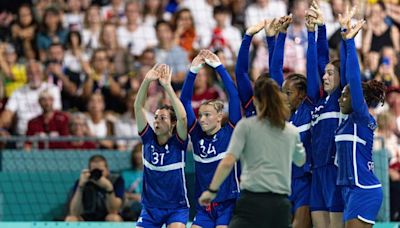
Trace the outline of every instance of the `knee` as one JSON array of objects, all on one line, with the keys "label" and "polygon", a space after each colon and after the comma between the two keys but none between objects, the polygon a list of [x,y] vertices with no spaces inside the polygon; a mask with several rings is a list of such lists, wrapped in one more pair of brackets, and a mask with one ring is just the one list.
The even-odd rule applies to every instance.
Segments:
[{"label": "knee", "polygon": [[77,216],[69,215],[67,217],[66,215],[65,221],[68,222],[73,222],[80,221],[80,220]]},{"label": "knee", "polygon": [[119,222],[123,221],[121,216],[117,214],[108,214],[105,219],[105,221],[114,222]]}]

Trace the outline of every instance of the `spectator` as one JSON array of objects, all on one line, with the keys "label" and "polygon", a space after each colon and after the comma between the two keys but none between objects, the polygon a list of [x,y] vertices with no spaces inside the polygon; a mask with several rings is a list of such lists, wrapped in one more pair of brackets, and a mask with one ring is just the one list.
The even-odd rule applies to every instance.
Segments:
[{"label": "spectator", "polygon": [[[70,31],[68,34],[66,44],[66,49],[64,57],[64,66],[68,72],[74,73],[79,75],[79,78],[84,78],[83,71],[89,67],[89,57],[88,55],[83,48],[82,43],[82,38],[80,32],[76,31]],[[80,84],[78,84],[78,90]]]},{"label": "spectator", "polygon": [[119,176],[110,174],[106,159],[101,155],[94,155],[89,160],[88,169],[83,169],[79,179],[75,184],[73,188],[73,195],[69,204],[69,214],[64,220],[70,222],[75,221],[110,221],[119,222],[123,220],[118,213],[121,207],[124,191],[124,180]]},{"label": "spectator", "polygon": [[[37,136],[50,139],[50,141],[40,142],[39,145],[39,149],[49,148],[50,149],[62,149],[66,147],[66,142],[52,142],[50,138],[56,138],[60,136],[66,136],[69,134],[68,129],[68,117],[65,113],[55,110],[53,106],[54,98],[52,94],[47,90],[43,90],[39,95],[39,103],[42,110],[42,114],[32,119],[28,123],[27,136]],[[32,150],[32,142],[27,142],[24,147],[25,150]]]},{"label": "spectator", "polygon": [[[271,19],[281,17],[286,15],[287,11],[287,7],[283,1],[279,0],[276,1],[272,0],[256,0],[255,2],[249,5],[245,11],[245,23],[246,27],[250,27],[252,25],[256,24],[265,19]],[[257,34],[263,34],[261,35],[257,35],[254,37],[256,42],[255,44],[261,44],[262,39],[261,38],[266,35],[262,32]]]},{"label": "spectator", "polygon": [[231,2],[232,21],[232,25],[240,29],[241,32],[243,33],[245,29],[245,16],[246,0],[237,0]]},{"label": "spectator", "polygon": [[161,0],[146,0],[148,1],[144,1],[143,14],[143,24],[147,26],[155,26],[155,25],[158,20],[162,19],[163,11],[163,4]]},{"label": "spectator", "polygon": [[108,57],[111,61],[111,68],[114,73],[119,76],[127,73],[132,67],[134,59],[132,55],[130,55],[129,51],[123,48],[120,44],[117,37],[117,31],[115,25],[110,23],[103,24],[103,27],[100,36],[100,43],[101,47],[105,49]]},{"label": "spectator", "polygon": [[[196,29],[197,40],[198,48],[203,48],[208,47],[211,39],[211,31],[215,26],[215,22],[213,16],[213,8],[212,1],[208,0],[181,0],[179,4],[179,9],[188,9],[191,13],[192,20]],[[174,13],[177,14],[177,12]]]},{"label": "spectator", "polygon": [[[92,136],[101,137],[114,136],[114,123],[109,120],[105,117],[104,108],[105,108],[104,99],[103,95],[99,93],[94,93],[89,97],[88,107],[88,111],[89,117],[87,121],[90,131]],[[100,140],[100,148],[109,149],[114,149],[114,142],[111,140]]]},{"label": "spectator", "polygon": [[181,9],[174,14],[173,24],[175,32],[174,37],[175,43],[184,49],[188,54],[191,59],[194,55],[194,49],[199,49],[199,37],[196,31],[193,16],[189,9]]},{"label": "spectator", "polygon": [[[115,135],[118,137],[131,137],[137,139],[129,140],[117,140],[117,148],[122,151],[131,150],[140,142],[138,132],[133,104],[134,104],[136,97],[136,91],[132,91],[127,95],[126,102],[127,112],[120,117],[115,124]],[[146,112],[147,119],[153,121],[154,117],[150,112]],[[153,125],[151,121],[150,125]]]},{"label": "spectator", "polygon": [[385,2],[385,5],[387,10],[387,14],[393,22],[397,27],[399,30],[400,28],[400,6],[397,1],[393,1],[391,2]]},{"label": "spectator", "polygon": [[63,21],[63,27],[71,31],[81,31],[83,27],[83,22],[84,16],[82,12],[81,13],[82,4],[80,0],[67,0],[67,13],[64,14]]},{"label": "spectator", "polygon": [[155,31],[153,26],[148,26],[140,23],[141,18],[140,5],[137,1],[128,1],[125,6],[125,13],[127,20],[126,25],[120,26],[117,31],[118,37],[118,41],[121,47],[125,48],[134,56],[140,56],[146,47],[152,47],[156,45],[157,41]]},{"label": "spectator", "polygon": [[124,17],[124,12],[125,2],[122,0],[109,0],[110,4],[102,7],[101,9],[101,13],[103,20],[109,22],[113,23],[117,25],[121,23],[123,21]]},{"label": "spectator", "polygon": [[57,8],[51,7],[46,9],[43,16],[42,23],[40,30],[36,37],[37,39],[37,45],[39,52],[39,58],[43,63],[46,58],[46,52],[52,43],[58,43],[65,44],[67,36],[67,30],[63,29],[62,24],[62,20],[60,12]]},{"label": "spectator", "polygon": [[38,99],[40,92],[46,89],[51,93],[54,99],[54,110],[61,110],[61,97],[59,88],[53,85],[43,81],[43,66],[38,62],[34,60],[30,60],[27,64],[26,67],[28,83],[24,86],[14,92],[11,96],[6,105],[5,109],[2,114],[0,120],[0,128],[10,128],[12,123],[13,117],[16,116],[16,130],[15,132],[19,135],[25,135],[27,128],[27,124],[29,120],[41,114],[41,109],[39,104]]},{"label": "spectator", "polygon": [[[25,65],[21,64],[17,62],[17,54],[13,46],[9,44],[0,44],[0,74],[3,78],[5,98],[9,98],[15,90],[19,89],[26,84],[27,80],[26,69]],[[2,97],[1,93],[0,97]]]},{"label": "spectator", "polygon": [[87,99],[95,92],[100,92],[105,98],[106,110],[121,111],[122,108],[120,100],[122,97],[122,91],[114,76],[113,72],[110,72],[110,63],[109,59],[107,55],[106,49],[100,49],[95,50],[92,56],[91,60],[91,64],[93,68],[90,73],[88,71],[88,76],[85,81],[83,87],[83,92],[82,96]]},{"label": "spectator", "polygon": [[399,63],[397,54],[395,50],[391,47],[390,47],[387,46],[382,48],[382,53],[381,51],[382,58],[382,62],[385,58],[386,59],[391,67],[393,67],[394,71],[394,73],[396,76],[396,77],[400,79],[400,65]]},{"label": "spectator", "polygon": [[158,46],[155,50],[157,62],[166,64],[170,66],[174,71],[172,78],[172,84],[175,89],[179,89],[182,87],[186,72],[186,69],[189,65],[187,53],[179,46],[174,43],[173,36],[173,30],[172,25],[165,21],[158,21],[156,25],[156,31],[159,42]]},{"label": "spectator", "polygon": [[64,110],[68,110],[78,106],[76,99],[76,94],[78,90],[82,83],[81,74],[74,72],[70,70],[65,66],[64,55],[64,47],[59,43],[52,43],[49,47],[47,53],[48,54],[46,68],[47,79],[49,84],[53,84],[59,87],[61,91],[61,95],[63,107]]},{"label": "spectator", "polygon": [[387,14],[385,11],[385,6],[383,2],[379,2],[376,4],[372,5],[371,11],[369,17],[367,21],[367,28],[365,36],[363,42],[363,53],[374,52],[380,52],[384,46],[389,46],[394,48],[397,52],[400,51],[400,39],[399,32],[398,28],[391,24],[386,22]]},{"label": "spectator", "polygon": [[32,59],[36,58],[37,52],[35,37],[38,27],[38,25],[34,17],[32,8],[28,5],[22,4],[18,10],[17,18],[15,22],[11,27],[12,39],[17,51],[17,55],[21,57],[25,57],[27,59]]},{"label": "spectator", "polygon": [[[87,117],[82,113],[77,112],[79,113],[75,113],[71,114],[69,122],[69,130],[70,136],[81,138],[90,136],[90,131],[88,126]],[[74,140],[66,143],[66,149],[96,149],[96,145],[92,142],[83,140],[76,141]]]},{"label": "spectator", "polygon": [[128,170],[123,171],[121,175],[125,182],[125,193],[124,200],[125,208],[123,212],[124,220],[136,221],[140,214],[142,206],[141,205],[141,197],[143,186],[143,171],[142,148],[143,144],[139,143],[131,150],[131,160],[132,168]]},{"label": "spectator", "polygon": [[210,68],[208,67],[204,67],[199,70],[199,71],[196,77],[196,79],[194,83],[194,88],[192,100],[192,106],[195,113],[196,117],[198,117],[198,111],[201,105],[204,101],[212,100],[216,100],[216,99],[220,100],[225,97],[220,95],[224,95],[220,88],[214,84],[211,75]]},{"label": "spectator", "polygon": [[396,76],[394,72],[394,68],[389,59],[385,57],[386,58],[382,58],[382,61],[378,68],[378,71],[375,77],[376,80],[382,82],[388,87],[398,87],[400,84],[399,85],[399,80]]},{"label": "spectator", "polygon": [[225,66],[233,66],[240,47],[242,37],[240,32],[237,28],[230,25],[229,20],[231,16],[227,8],[223,6],[216,6],[214,9],[213,15],[216,22],[216,27],[214,28],[210,45],[211,50],[215,51],[217,50],[221,50],[226,58],[227,62]]},{"label": "spectator", "polygon": [[84,49],[90,52],[95,49],[99,47],[99,40],[100,32],[102,28],[102,22],[100,14],[100,10],[98,6],[96,5],[91,5],[87,10],[85,13],[84,20],[84,28],[82,31],[82,38]]}]

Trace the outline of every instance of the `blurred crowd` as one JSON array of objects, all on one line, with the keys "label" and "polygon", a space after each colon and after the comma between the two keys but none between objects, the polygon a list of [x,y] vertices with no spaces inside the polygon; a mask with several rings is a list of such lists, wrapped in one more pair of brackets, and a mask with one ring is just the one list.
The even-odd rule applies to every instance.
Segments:
[{"label": "blurred crowd", "polygon": [[[35,136],[55,137],[72,135],[78,137],[88,136],[99,137],[113,136],[122,137],[137,137],[133,103],[140,84],[148,70],[156,63],[166,63],[173,68],[172,85],[179,92],[193,57],[203,48],[209,49],[216,53],[234,78],[234,71],[237,55],[245,28],[261,20],[293,14],[293,22],[289,27],[285,46],[284,73],[305,73],[307,42],[307,32],[304,21],[310,3],[306,0],[109,0],[21,0],[7,7],[1,7],[0,11],[0,135]],[[367,19],[365,27],[356,40],[361,62],[363,80],[376,79],[384,82],[388,88],[387,103],[376,111],[379,124],[377,135],[385,139],[385,145],[391,152],[391,156],[397,163],[400,122],[400,91],[399,87],[400,67],[399,59],[400,43],[399,31],[400,19],[400,6],[398,1],[354,0],[350,2],[343,0],[320,0],[328,35],[332,57],[338,57],[340,30],[338,17],[350,3],[359,7],[357,17]],[[198,73],[192,104],[196,110],[204,99],[226,99],[219,77],[205,67]],[[39,143],[39,148],[101,148],[130,150],[139,142],[134,140],[105,140],[95,143],[83,141]],[[268,56],[264,36],[260,34],[253,39],[250,77],[254,80],[261,73],[268,70]],[[165,95],[157,84],[152,84],[146,106],[150,120],[157,106],[166,102]],[[18,146],[31,150],[33,142],[26,142],[20,145],[7,143],[8,148]]]}]

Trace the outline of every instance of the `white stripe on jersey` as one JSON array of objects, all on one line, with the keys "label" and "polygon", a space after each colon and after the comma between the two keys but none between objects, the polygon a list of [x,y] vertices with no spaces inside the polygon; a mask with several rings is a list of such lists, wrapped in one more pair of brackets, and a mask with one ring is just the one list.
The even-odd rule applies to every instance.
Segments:
[{"label": "white stripe on jersey", "polygon": [[199,156],[193,153],[193,157],[196,162],[205,163],[211,163],[217,161],[218,161],[224,158],[227,153],[228,152],[225,152],[221,153],[214,157],[206,158],[202,158]]},{"label": "white stripe on jersey", "polygon": [[297,127],[297,128],[299,132],[300,133],[304,132],[310,129],[311,127],[311,123],[307,123],[305,124]]},{"label": "white stripe on jersey", "polygon": [[[182,167],[181,172],[182,170],[183,186],[184,190],[184,194],[187,206],[189,208],[190,206],[187,194],[186,182],[185,173],[184,167]],[[183,149],[181,152],[182,159],[182,163],[186,164],[185,163],[185,152]]]},{"label": "white stripe on jersey", "polygon": [[354,128],[353,143],[353,162],[354,174],[355,182],[356,186],[357,186],[364,189],[370,189],[377,188],[381,187],[381,184],[371,185],[367,186],[363,185],[360,184],[358,179],[357,164],[356,150],[357,142],[357,124],[354,123]]},{"label": "white stripe on jersey", "polygon": [[183,169],[185,167],[185,163],[184,162],[180,162],[167,165],[163,166],[155,166],[153,165],[145,159],[143,157],[143,162],[145,167],[151,170],[156,171],[165,172],[179,169]]},{"label": "white stripe on jersey", "polygon": [[366,222],[364,223],[375,224],[375,221],[370,220],[366,219],[359,215],[358,214],[357,218],[360,219],[360,220]]},{"label": "white stripe on jersey", "polygon": [[351,141],[356,140],[357,143],[361,143],[362,145],[366,145],[366,141],[362,139],[356,135],[355,136],[350,134],[343,134],[339,135],[336,135],[335,138],[335,142],[346,141]]},{"label": "white stripe on jersey", "polygon": [[340,117],[340,112],[327,112],[325,113],[324,113],[318,116],[316,120],[311,123],[313,127],[314,126],[321,120],[328,119],[339,119]]}]

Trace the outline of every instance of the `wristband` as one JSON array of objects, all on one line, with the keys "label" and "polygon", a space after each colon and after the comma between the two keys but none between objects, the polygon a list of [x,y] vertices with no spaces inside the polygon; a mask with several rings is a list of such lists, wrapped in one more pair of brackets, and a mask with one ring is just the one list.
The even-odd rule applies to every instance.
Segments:
[{"label": "wristband", "polygon": [[214,190],[209,187],[208,186],[207,191],[209,191],[210,193],[217,194],[218,192],[218,190]]},{"label": "wristband", "polygon": [[205,62],[210,66],[214,68],[216,68],[221,65],[223,64],[220,62],[215,62],[208,59],[205,59]]},{"label": "wristband", "polygon": [[347,31],[347,28],[341,28],[341,32],[344,33],[348,32]]},{"label": "wristband", "polygon": [[106,191],[106,194],[110,194],[114,193],[114,190],[109,190],[111,191]]},{"label": "wristband", "polygon": [[191,72],[195,74],[197,74],[200,70],[202,68],[203,64],[200,64],[196,66],[191,66],[190,69]]}]

